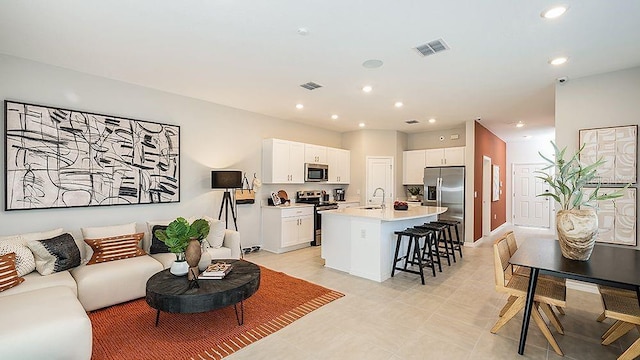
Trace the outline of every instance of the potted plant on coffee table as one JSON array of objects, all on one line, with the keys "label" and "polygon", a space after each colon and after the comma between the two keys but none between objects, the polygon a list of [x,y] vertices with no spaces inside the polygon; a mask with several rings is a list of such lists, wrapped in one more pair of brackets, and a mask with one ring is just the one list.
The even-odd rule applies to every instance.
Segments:
[{"label": "potted plant on coffee table", "polygon": [[[542,176],[536,176],[550,186],[553,191],[536,195],[551,197],[561,206],[556,215],[556,225],[558,238],[563,256],[569,259],[587,261],[593,249],[598,231],[598,218],[592,205],[595,201],[613,199],[622,196],[622,190],[606,194],[599,194],[600,187],[599,183],[594,184],[598,168],[606,162],[601,158],[592,164],[586,166],[579,161],[579,153],[584,149],[584,145],[566,161],[565,156],[566,148],[559,150],[556,144],[552,142],[555,154],[555,159],[550,159],[539,153],[548,164],[545,168],[537,172]],[[588,185],[595,189],[589,196],[585,196],[583,188]],[[543,171],[553,169],[553,173],[549,174]]]},{"label": "potted plant on coffee table", "polygon": [[189,269],[195,267],[197,270],[197,265],[200,260],[201,252],[200,241],[206,238],[210,230],[210,225],[208,221],[204,219],[198,219],[190,224],[185,218],[179,217],[170,223],[165,230],[156,230],[155,234],[158,239],[166,244],[170,252],[176,254],[176,260],[172,265],[170,270],[172,274],[180,276],[190,273],[189,279],[194,278]]}]

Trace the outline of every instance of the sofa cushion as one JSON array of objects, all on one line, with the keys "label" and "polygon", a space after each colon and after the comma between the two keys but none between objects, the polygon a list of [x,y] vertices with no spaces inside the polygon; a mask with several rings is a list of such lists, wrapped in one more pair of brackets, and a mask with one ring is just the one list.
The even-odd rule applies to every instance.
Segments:
[{"label": "sofa cushion", "polygon": [[0,297],[13,295],[21,293],[57,286],[64,286],[72,290],[73,294],[77,297],[77,285],[74,279],[71,275],[69,271],[64,271],[51,274],[46,276],[40,275],[36,270],[23,277],[24,281],[20,286],[17,286],[2,292],[0,292]]},{"label": "sofa cushion", "polygon": [[57,286],[0,298],[0,309],[11,309],[2,312],[2,320],[3,326],[0,326],[0,358],[7,359],[90,359],[92,351],[92,329],[90,321],[86,313],[72,291],[68,288],[63,286]]},{"label": "sofa cushion", "polygon": [[85,238],[85,242],[92,248],[93,254],[87,265],[130,258],[145,255],[147,254],[138,246],[145,233],[134,233],[136,234],[131,234],[95,239],[89,239]]},{"label": "sofa cushion", "polygon": [[208,244],[211,247],[216,249],[222,247],[224,239],[226,227],[225,223],[223,221],[206,216],[202,217],[209,222],[210,226],[210,231],[206,239]]},{"label": "sofa cushion", "polygon": [[150,255],[150,256],[160,263],[161,263],[164,269],[170,268],[173,263],[176,259],[176,255],[173,253],[157,253],[155,254]]},{"label": "sofa cushion", "polygon": [[10,252],[16,252],[16,268],[20,276],[23,276],[37,269],[34,257],[31,251],[26,244],[30,241],[48,239],[63,233],[63,228],[58,228],[52,230],[40,232],[36,232],[3,236],[0,237],[0,247],[6,247],[4,251],[0,250],[0,255]]},{"label": "sofa cushion", "polygon": [[16,253],[9,253],[4,255],[0,256],[0,292],[11,288],[21,284],[24,280],[22,277],[18,276],[15,265]]},{"label": "sofa cushion", "polygon": [[78,288],[78,298],[86,310],[90,311],[139,298],[144,297],[146,293],[146,281],[154,274],[163,270],[163,266],[151,257],[146,255],[132,258],[89,265],[82,265],[70,271],[76,281]]},{"label": "sofa cushion", "polygon": [[232,257],[232,252],[230,248],[225,247],[222,247],[218,248],[209,248],[205,250],[210,254],[212,259],[231,259]]},{"label": "sofa cushion", "polygon": [[36,266],[34,256],[29,248],[22,244],[9,241],[0,242],[0,255],[5,255],[10,253],[14,253],[16,257],[15,262],[16,269],[19,276],[23,276],[35,270]]},{"label": "sofa cushion", "polygon": [[170,252],[166,244],[157,238],[155,234],[156,230],[165,230],[167,227],[167,225],[155,225],[150,229],[151,239],[151,244],[149,254],[169,253]]},{"label": "sofa cushion", "polygon": [[73,268],[81,264],[81,257],[80,252],[73,237],[68,232],[50,239],[31,241],[26,244],[35,256],[36,270],[42,275],[49,275],[55,272],[59,272]]}]

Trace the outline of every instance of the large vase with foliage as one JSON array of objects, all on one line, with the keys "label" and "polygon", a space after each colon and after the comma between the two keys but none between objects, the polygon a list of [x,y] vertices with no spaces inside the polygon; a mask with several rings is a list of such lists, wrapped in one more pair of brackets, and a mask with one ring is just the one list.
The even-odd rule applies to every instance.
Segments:
[{"label": "large vase with foliage", "polygon": [[[546,182],[553,191],[537,195],[551,197],[561,206],[556,216],[556,225],[558,238],[563,256],[568,259],[585,261],[590,258],[598,232],[598,218],[594,206],[596,201],[617,198],[623,195],[621,191],[601,195],[597,194],[601,185],[595,183],[598,168],[604,164],[602,157],[592,164],[584,166],[579,159],[579,154],[583,150],[584,145],[566,161],[565,156],[566,148],[559,150],[556,144],[552,142],[555,154],[554,159],[550,159],[539,153],[540,155],[549,165],[539,172],[541,176],[536,176]],[[588,197],[584,196],[583,188],[588,185],[595,189]]]},{"label": "large vase with foliage", "polygon": [[[199,275],[198,266],[197,266],[201,256],[201,251],[200,242],[208,236],[210,229],[210,225],[208,221],[204,219],[197,219],[191,224],[185,219],[180,217],[170,223],[165,230],[156,230],[155,234],[158,239],[166,244],[170,252],[175,253],[177,258],[171,269],[171,273],[175,275],[183,275],[189,273],[188,277],[191,281]],[[179,270],[174,271],[174,265]],[[182,272],[186,266],[187,271]],[[175,264],[181,262],[185,264]],[[190,242],[193,245],[189,246]]]}]

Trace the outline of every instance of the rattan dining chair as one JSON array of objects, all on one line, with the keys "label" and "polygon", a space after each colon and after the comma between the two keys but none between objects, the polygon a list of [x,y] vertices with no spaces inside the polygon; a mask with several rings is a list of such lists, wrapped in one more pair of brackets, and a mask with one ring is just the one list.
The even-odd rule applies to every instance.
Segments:
[{"label": "rattan dining chair", "polygon": [[[491,329],[491,333],[495,333],[524,308],[529,279],[527,277],[514,274],[509,260],[511,256],[506,236],[502,236],[493,244],[494,254],[495,286],[497,291],[509,294],[509,300],[501,312],[501,317]],[[558,355],[562,357],[563,353],[541,314],[540,309],[546,314],[550,322],[560,334],[564,334],[564,330],[559,320],[550,306],[566,307],[566,288],[563,283],[540,278],[537,283],[534,299],[534,305],[531,314],[536,324]]]},{"label": "rattan dining chair", "polygon": [[[640,332],[640,309],[635,292],[601,286],[599,286],[604,311],[603,314],[605,318],[610,318],[616,320],[612,326],[602,335],[602,345],[609,345],[636,327]],[[618,360],[629,360],[634,359],[640,356],[640,338],[627,348],[623,354],[618,357]]]}]

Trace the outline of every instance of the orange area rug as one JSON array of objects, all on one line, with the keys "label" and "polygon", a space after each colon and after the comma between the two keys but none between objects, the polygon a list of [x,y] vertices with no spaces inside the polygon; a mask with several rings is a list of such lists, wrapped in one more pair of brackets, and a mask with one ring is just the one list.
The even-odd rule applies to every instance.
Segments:
[{"label": "orange area rug", "polygon": [[161,312],[159,327],[154,327],[156,310],[147,305],[143,298],[89,313],[93,329],[93,359],[221,359],[252,343],[281,329],[303,316],[343,296],[341,293],[260,266],[261,272],[261,280],[259,289],[255,294],[244,302],[244,325],[238,326],[233,306],[205,313],[189,314],[176,314]]}]

